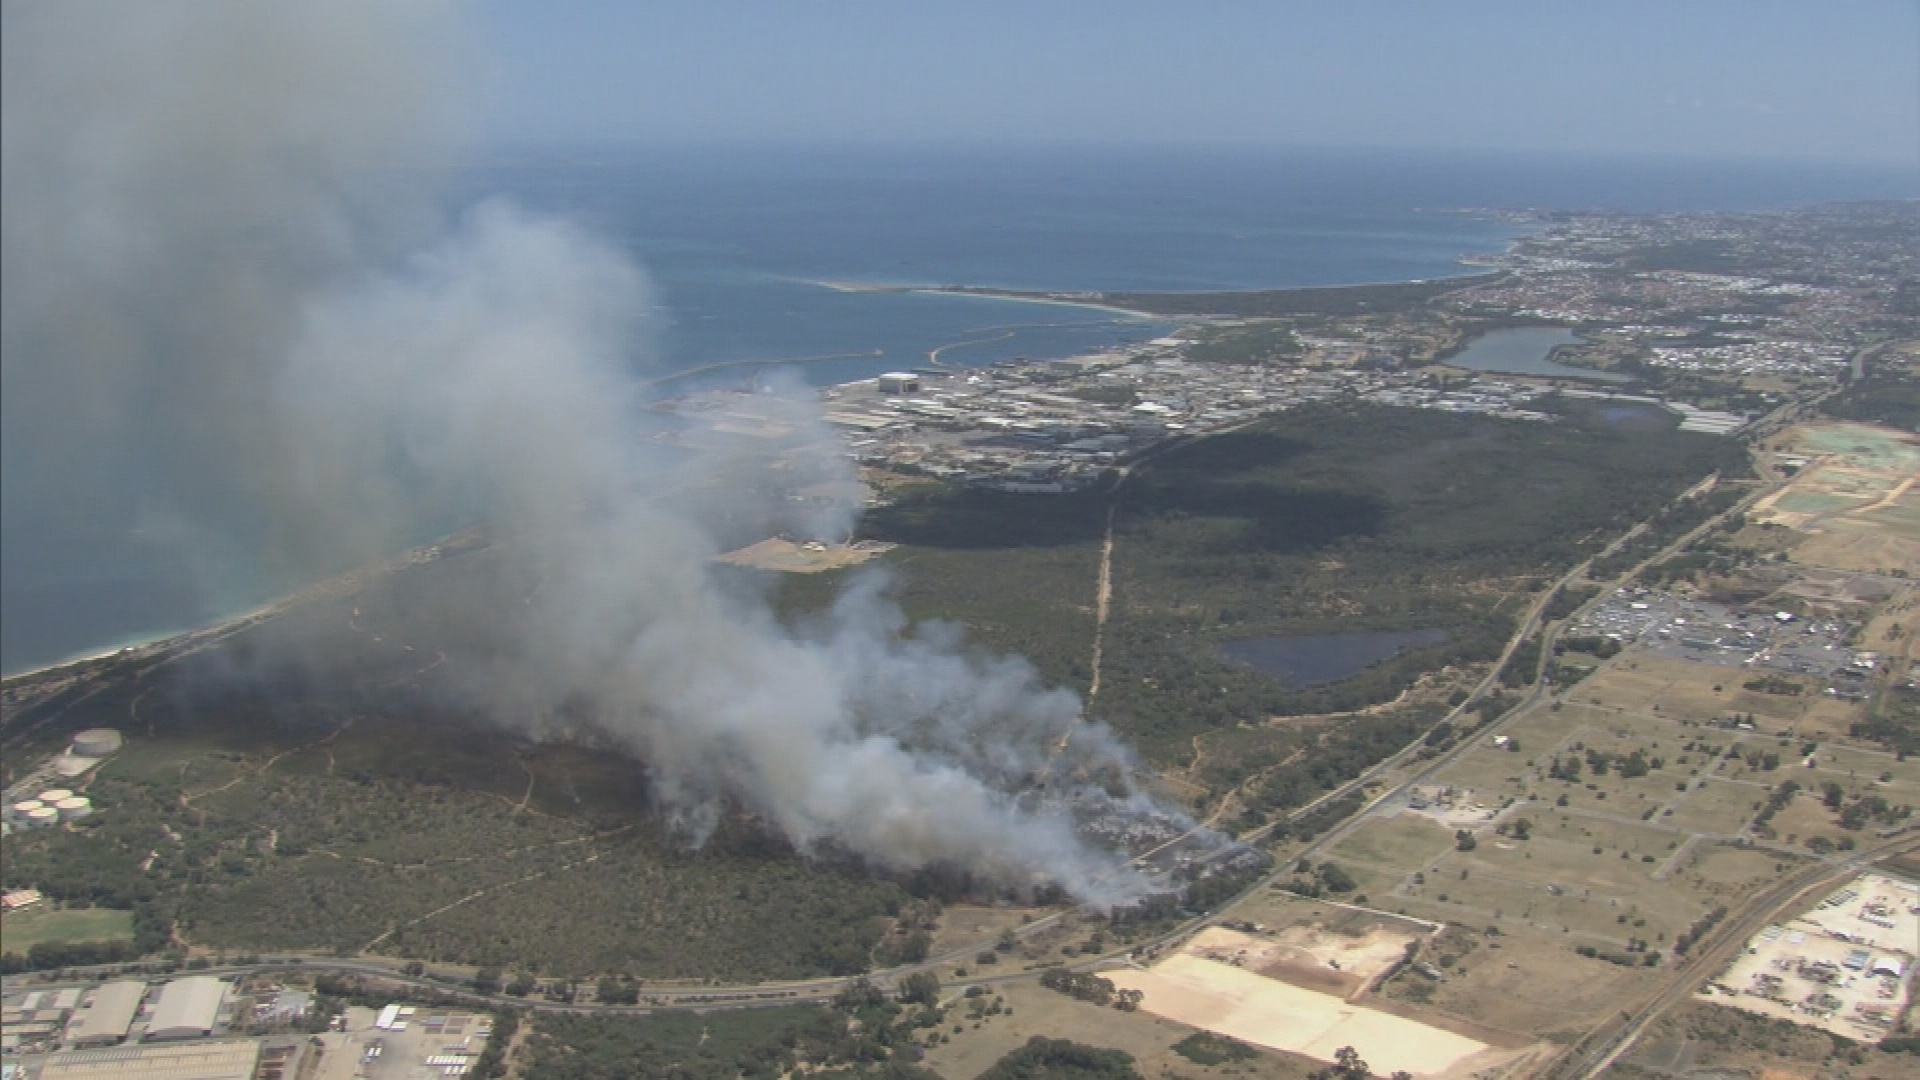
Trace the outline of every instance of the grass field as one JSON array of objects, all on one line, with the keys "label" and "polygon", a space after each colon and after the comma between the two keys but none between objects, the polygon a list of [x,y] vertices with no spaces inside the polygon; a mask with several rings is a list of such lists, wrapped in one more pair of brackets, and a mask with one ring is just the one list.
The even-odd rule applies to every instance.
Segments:
[{"label": "grass field", "polygon": [[1227,1066],[1199,1068],[1170,1049],[1195,1032],[1193,1028],[1143,1012],[1124,1012],[1083,1002],[1032,983],[1014,983],[999,991],[1006,1011],[976,1019],[957,1006],[946,1030],[951,1037],[927,1052],[922,1064],[945,1077],[974,1077],[1035,1035],[1072,1039],[1079,1042],[1122,1050],[1134,1056],[1137,1070],[1145,1077],[1234,1075],[1259,1080],[1306,1080],[1320,1065],[1307,1058],[1263,1051]]},{"label": "grass field", "polygon": [[1447,850],[1454,842],[1452,833],[1426,818],[1411,814],[1402,814],[1391,818],[1370,820],[1333,848],[1329,854],[1337,862],[1355,860],[1379,866],[1417,866]]},{"label": "grass field", "polygon": [[63,910],[44,907],[10,914],[0,920],[0,951],[24,953],[37,944],[130,940],[133,936],[131,911],[100,908]]}]

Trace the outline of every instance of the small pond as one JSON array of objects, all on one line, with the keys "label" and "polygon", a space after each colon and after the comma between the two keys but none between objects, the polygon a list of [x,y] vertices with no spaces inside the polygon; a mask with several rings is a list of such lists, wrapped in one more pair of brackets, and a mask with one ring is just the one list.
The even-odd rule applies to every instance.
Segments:
[{"label": "small pond", "polygon": [[1414,630],[1362,632],[1340,634],[1280,636],[1240,640],[1223,644],[1219,650],[1226,658],[1280,680],[1299,690],[1339,681],[1412,648],[1438,644],[1448,639],[1447,631],[1436,629]]}]

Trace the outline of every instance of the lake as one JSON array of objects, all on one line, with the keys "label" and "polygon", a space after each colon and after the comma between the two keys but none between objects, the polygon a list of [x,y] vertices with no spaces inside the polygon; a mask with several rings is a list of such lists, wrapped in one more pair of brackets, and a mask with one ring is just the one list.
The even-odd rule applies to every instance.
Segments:
[{"label": "lake", "polygon": [[1339,681],[1414,647],[1438,644],[1448,639],[1446,631],[1437,629],[1361,632],[1340,634],[1277,636],[1224,643],[1219,650],[1228,659],[1282,681],[1299,690]]},{"label": "lake", "polygon": [[1470,341],[1462,352],[1444,361],[1449,366],[1485,372],[1580,379],[1607,382],[1629,382],[1625,376],[1557,363],[1550,359],[1553,350],[1560,347],[1581,344],[1583,339],[1563,328],[1545,327],[1495,329]]}]

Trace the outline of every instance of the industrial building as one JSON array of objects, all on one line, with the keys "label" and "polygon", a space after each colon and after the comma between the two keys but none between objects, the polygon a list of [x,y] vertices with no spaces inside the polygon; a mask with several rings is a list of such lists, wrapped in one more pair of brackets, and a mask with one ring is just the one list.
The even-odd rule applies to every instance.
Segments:
[{"label": "industrial building", "polygon": [[95,991],[91,1001],[77,1012],[68,1031],[68,1042],[78,1048],[118,1045],[126,1039],[146,991],[146,983],[135,980],[122,980],[105,984]]},{"label": "industrial building", "polygon": [[221,1007],[225,1000],[228,985],[220,979],[209,976],[194,976],[170,981],[162,990],[143,1038],[147,1042],[206,1037],[212,1034]]},{"label": "industrial building", "polygon": [[918,393],[921,387],[919,376],[913,373],[891,372],[878,376],[878,390],[884,394]]},{"label": "industrial building", "polygon": [[223,1041],[164,1046],[128,1046],[64,1053],[51,1057],[41,1071],[39,1080],[249,1080],[256,1075],[262,1044],[257,1040]]},{"label": "industrial building", "polygon": [[111,755],[119,750],[123,743],[123,738],[117,730],[105,728],[97,728],[80,732],[73,737],[69,753],[78,756],[103,758]]}]

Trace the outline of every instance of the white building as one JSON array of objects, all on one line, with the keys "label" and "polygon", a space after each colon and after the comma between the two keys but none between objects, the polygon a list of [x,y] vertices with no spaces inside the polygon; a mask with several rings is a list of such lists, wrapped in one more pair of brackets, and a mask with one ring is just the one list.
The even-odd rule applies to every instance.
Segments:
[{"label": "white building", "polygon": [[145,993],[146,983],[139,981],[127,980],[107,983],[97,990],[88,1004],[76,1013],[68,1032],[68,1040],[75,1048],[115,1045],[125,1040]]},{"label": "white building", "polygon": [[212,1034],[220,1008],[224,1002],[227,986],[222,980],[209,976],[195,976],[171,981],[163,988],[143,1039],[149,1041],[204,1037]]}]

